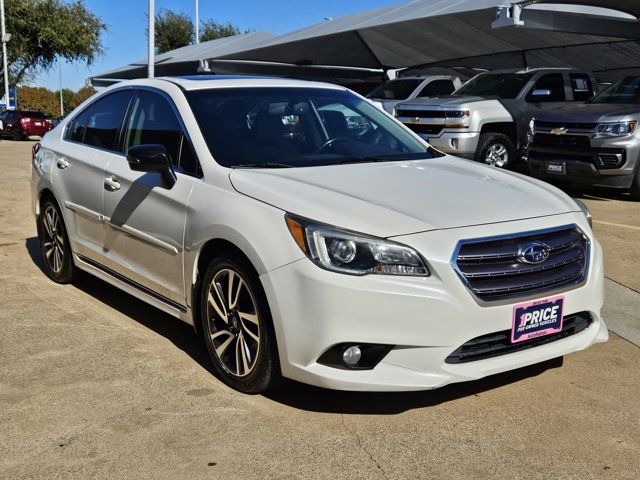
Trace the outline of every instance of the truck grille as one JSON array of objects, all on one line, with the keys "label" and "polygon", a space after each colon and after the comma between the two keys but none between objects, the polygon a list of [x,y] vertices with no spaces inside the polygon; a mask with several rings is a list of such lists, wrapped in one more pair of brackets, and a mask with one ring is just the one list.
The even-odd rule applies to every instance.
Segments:
[{"label": "truck grille", "polygon": [[564,317],[562,331],[550,335],[536,338],[517,343],[510,343],[511,331],[507,330],[477,337],[465,343],[448,356],[445,360],[446,363],[455,364],[470,362],[494,357],[512,353],[554,342],[576,334],[588,328],[592,321],[590,314],[584,312]]},{"label": "truck grille", "polygon": [[595,131],[599,124],[597,123],[583,123],[561,122],[535,120],[535,128],[547,129],[564,128],[571,130],[576,130]]},{"label": "truck grille", "polygon": [[441,125],[416,124],[415,124],[406,124],[404,125],[414,132],[419,134],[436,135],[440,134],[445,126]]},{"label": "truck grille", "polygon": [[[469,289],[480,299],[486,301],[493,301],[516,297],[523,297],[577,284],[583,281],[588,269],[589,241],[576,225],[572,225],[523,235],[465,241],[461,242],[454,258],[454,267]],[[549,256],[539,263],[524,263],[521,251],[534,242],[548,246]]]},{"label": "truck grille", "polygon": [[445,110],[421,110],[407,109],[399,108],[396,112],[396,117],[409,117],[416,118],[414,117],[423,118],[445,118]]},{"label": "truck grille", "polygon": [[536,133],[533,139],[532,148],[539,147],[554,147],[580,149],[591,149],[590,139],[586,136],[580,135],[559,135]]}]

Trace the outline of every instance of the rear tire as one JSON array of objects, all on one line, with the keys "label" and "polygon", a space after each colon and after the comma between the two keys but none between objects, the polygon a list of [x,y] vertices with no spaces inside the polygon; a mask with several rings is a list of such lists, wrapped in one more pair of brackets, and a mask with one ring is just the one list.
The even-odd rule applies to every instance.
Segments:
[{"label": "rear tire", "polygon": [[12,140],[16,141],[20,141],[24,139],[24,138],[19,132],[17,129],[14,129],[11,136]]},{"label": "rear tire", "polygon": [[639,201],[640,201],[640,168],[638,168],[634,177],[630,191],[631,196],[634,200]]},{"label": "rear tire", "polygon": [[37,227],[39,242],[44,262],[45,274],[56,283],[64,284],[71,283],[74,279],[76,275],[76,269],[73,262],[71,249],[64,220],[58,206],[54,200],[47,198],[42,202],[40,213],[37,218]]},{"label": "rear tire", "polygon": [[274,387],[281,378],[277,346],[271,316],[266,297],[257,274],[249,262],[234,254],[226,254],[211,261],[204,275],[200,296],[200,316],[201,330],[217,376],[230,387],[244,393],[255,394],[264,392]]},{"label": "rear tire", "polygon": [[500,168],[505,168],[514,162],[516,155],[516,149],[511,139],[506,135],[501,133],[487,132],[480,135],[479,141],[475,156],[476,161],[492,166]]}]

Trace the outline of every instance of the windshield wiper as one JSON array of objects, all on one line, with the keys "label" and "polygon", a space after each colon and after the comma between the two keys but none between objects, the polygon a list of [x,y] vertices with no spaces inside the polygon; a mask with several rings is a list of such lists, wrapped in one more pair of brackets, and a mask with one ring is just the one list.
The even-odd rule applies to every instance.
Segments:
[{"label": "windshield wiper", "polygon": [[359,157],[351,158],[339,161],[338,164],[364,163],[370,163],[381,162],[391,160],[394,158],[387,158],[371,156],[366,156],[364,157]]},{"label": "windshield wiper", "polygon": [[272,162],[262,162],[264,163],[259,163],[243,164],[232,167],[238,169],[265,168],[293,168],[293,165],[286,164],[282,163]]}]

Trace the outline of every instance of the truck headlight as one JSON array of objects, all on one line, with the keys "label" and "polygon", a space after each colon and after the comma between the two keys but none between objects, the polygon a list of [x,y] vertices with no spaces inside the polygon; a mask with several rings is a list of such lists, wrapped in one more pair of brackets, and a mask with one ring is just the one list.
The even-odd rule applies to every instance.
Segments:
[{"label": "truck headlight", "polygon": [[594,138],[603,137],[618,137],[630,135],[634,133],[637,125],[637,121],[622,121],[624,122],[605,123],[599,124],[599,125],[594,135]]},{"label": "truck headlight", "polygon": [[446,109],[445,112],[445,121],[444,128],[469,128],[470,111],[467,109]]},{"label": "truck headlight", "polygon": [[287,214],[285,218],[288,228],[297,244],[306,255],[310,259],[320,267],[331,271],[355,275],[379,274],[386,275],[415,276],[429,276],[430,272],[421,256],[412,248],[387,240],[375,237],[371,237],[343,230],[327,225],[317,223]]},{"label": "truck headlight", "polygon": [[578,199],[574,199],[574,200],[580,208],[585,216],[587,220],[590,227],[592,227],[592,216],[589,209],[585,203]]}]

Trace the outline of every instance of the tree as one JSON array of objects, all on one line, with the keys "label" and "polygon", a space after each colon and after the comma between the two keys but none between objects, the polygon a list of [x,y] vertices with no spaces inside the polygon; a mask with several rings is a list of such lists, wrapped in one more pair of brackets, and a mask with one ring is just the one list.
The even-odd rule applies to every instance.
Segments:
[{"label": "tree", "polygon": [[195,38],[194,27],[189,16],[183,12],[176,12],[166,9],[160,9],[155,18],[155,49],[157,54],[159,54],[192,44]]},{"label": "tree", "polygon": [[[192,44],[195,40],[195,30],[190,16],[183,12],[177,12],[167,9],[162,9],[156,14],[155,21],[155,45],[156,53],[159,54]],[[215,21],[214,18],[200,22],[200,41],[202,42],[235,35],[242,33],[239,27],[230,22],[223,23]],[[252,31],[247,29],[245,33]]]},{"label": "tree", "polygon": [[[87,99],[96,93],[96,89],[90,86],[86,86],[79,89],[74,95],[69,104],[69,111],[74,109]],[[67,112],[66,108],[64,112]]]},{"label": "tree", "polygon": [[[231,36],[243,33],[239,27],[230,22],[221,23],[211,19],[201,22],[200,33],[200,41],[202,42]],[[245,30],[245,34],[253,30]]]},{"label": "tree", "polygon": [[[65,113],[69,112],[73,109],[69,106],[76,92],[68,88],[63,88],[62,90],[63,104],[63,108]],[[59,104],[60,95],[60,91],[58,90],[54,92]]]},{"label": "tree", "polygon": [[35,87],[23,86],[17,88],[17,93],[18,107],[21,109],[38,110],[52,117],[58,117],[60,112],[58,99],[53,92],[43,87]]},{"label": "tree", "polygon": [[[8,57],[10,69],[10,83],[13,85],[21,83],[34,75],[39,71],[50,68],[59,56],[69,61],[81,61],[91,64],[103,53],[101,34],[107,27],[102,21],[85,7],[81,0],[75,0],[69,3],[58,0],[5,0],[6,8],[6,30],[12,35],[8,45]],[[0,85],[4,79],[0,75]]]}]

